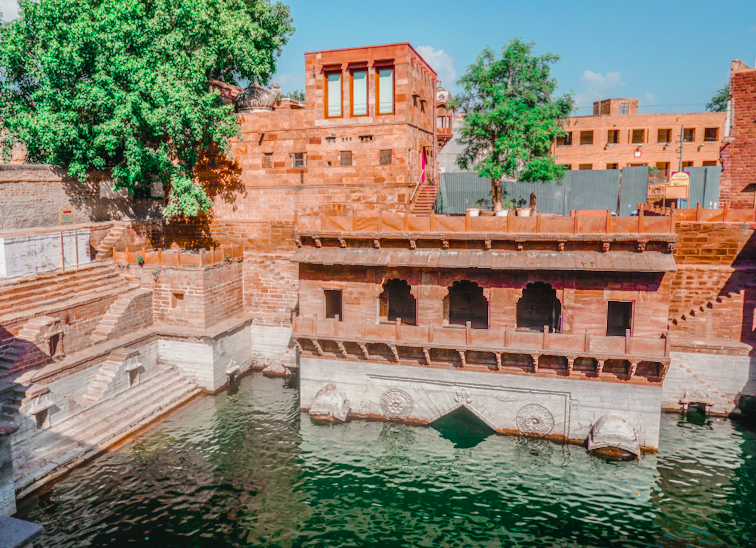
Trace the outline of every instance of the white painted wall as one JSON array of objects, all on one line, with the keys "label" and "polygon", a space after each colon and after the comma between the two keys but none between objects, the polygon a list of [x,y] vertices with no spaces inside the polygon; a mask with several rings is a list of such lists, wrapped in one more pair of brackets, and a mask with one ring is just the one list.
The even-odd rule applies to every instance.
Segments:
[{"label": "white painted wall", "polygon": [[554,424],[551,434],[565,435],[571,440],[585,440],[589,434],[591,426],[603,415],[611,412],[620,415],[636,430],[641,446],[659,448],[661,386],[656,386],[490,373],[378,364],[355,361],[307,358],[301,357],[300,362],[301,409],[309,409],[318,391],[328,383],[335,383],[351,402],[352,413],[368,416],[384,416],[380,403],[381,398],[389,389],[400,389],[411,397],[413,405],[408,419],[428,423],[464,405],[495,430],[518,432],[517,415],[526,405],[535,404],[544,407],[553,417]]},{"label": "white painted wall", "polygon": [[680,400],[685,396],[685,392],[698,391],[710,395],[715,404],[709,409],[712,413],[726,414],[732,412],[735,408],[737,396],[741,393],[756,395],[756,358],[747,356],[736,356],[696,353],[671,352],[671,363],[663,385],[662,408],[666,410],[681,410]]},{"label": "white painted wall", "polygon": [[[76,267],[76,257],[75,238],[73,230],[65,230],[63,234],[63,258],[61,254],[61,241],[59,232],[52,232],[41,234],[13,237],[0,238],[0,277],[23,277],[60,269],[63,260],[66,268]],[[77,229],[78,243],[78,265],[88,264],[90,260],[90,236],[89,229]]]}]

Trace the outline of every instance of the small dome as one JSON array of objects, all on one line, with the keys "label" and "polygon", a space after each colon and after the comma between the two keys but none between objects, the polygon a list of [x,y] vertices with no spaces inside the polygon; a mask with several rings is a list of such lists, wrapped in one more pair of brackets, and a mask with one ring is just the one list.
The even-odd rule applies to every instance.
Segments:
[{"label": "small dome", "polygon": [[603,449],[618,449],[626,452],[638,457],[640,456],[640,448],[636,432],[630,424],[623,418],[614,414],[611,413],[601,416],[596,423],[592,426],[588,440],[588,451],[592,452]]},{"label": "small dome", "polygon": [[268,91],[255,80],[241,93],[237,97],[235,103],[236,113],[246,113],[260,111],[267,111],[272,110],[276,100],[281,96],[280,85],[273,83]]},{"label": "small dome", "polygon": [[437,91],[437,105],[447,105],[451,100],[451,93],[444,88],[439,84]]}]

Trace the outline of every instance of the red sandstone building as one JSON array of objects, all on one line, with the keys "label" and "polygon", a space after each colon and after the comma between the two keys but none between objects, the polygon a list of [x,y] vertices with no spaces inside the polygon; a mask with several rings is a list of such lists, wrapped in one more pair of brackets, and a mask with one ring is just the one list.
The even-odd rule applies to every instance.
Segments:
[{"label": "red sandstone building", "polygon": [[589,170],[620,169],[624,167],[645,165],[658,168],[662,174],[668,176],[680,169],[680,143],[682,139],[682,167],[715,166],[720,165],[719,152],[725,133],[725,113],[638,114],[638,99],[608,99],[593,103],[593,115],[572,117],[567,120],[564,127],[567,134],[557,139],[552,151],[558,163],[565,164],[574,170]]},{"label": "red sandstone building", "polygon": [[724,145],[721,152],[723,171],[720,198],[721,203],[734,207],[756,209],[756,123],[756,68],[751,68],[739,60],[734,60],[731,65],[730,88],[730,100],[728,106],[728,120]]}]

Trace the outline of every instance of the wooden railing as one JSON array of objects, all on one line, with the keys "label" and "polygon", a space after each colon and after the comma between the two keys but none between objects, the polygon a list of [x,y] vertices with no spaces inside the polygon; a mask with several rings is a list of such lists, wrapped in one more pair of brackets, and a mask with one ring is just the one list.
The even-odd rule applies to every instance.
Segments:
[{"label": "wooden railing", "polygon": [[510,353],[527,353],[596,356],[608,359],[617,358],[668,362],[669,352],[669,337],[632,337],[628,329],[624,337],[600,336],[593,335],[589,330],[575,334],[551,333],[546,325],[543,332],[521,331],[507,326],[504,330],[472,329],[469,322],[464,326],[437,326],[432,323],[424,326],[412,326],[399,323],[375,323],[364,321],[342,322],[335,318],[326,319],[295,317],[293,328],[294,336],[329,337],[359,341],[375,341],[460,348],[466,346]]},{"label": "wooden railing", "polygon": [[300,217],[295,218],[295,229],[300,232],[383,233],[431,232],[448,233],[515,233],[538,234],[620,234],[643,233],[660,234],[673,232],[674,221],[671,216],[644,216],[642,212],[638,217],[612,217],[609,212],[602,216],[588,215],[582,216],[578,210],[573,217],[543,216],[539,214],[531,217],[518,217],[510,215],[502,217],[492,216],[475,217],[470,215],[463,216],[436,215],[432,213],[429,217],[416,216],[409,214],[386,213],[376,212],[354,213],[350,216],[327,215]]},{"label": "wooden railing", "polygon": [[143,249],[135,251],[113,251],[113,259],[115,263],[123,265],[130,264],[169,266],[179,266],[202,267],[243,258],[242,245],[224,245],[213,249],[201,250]]}]

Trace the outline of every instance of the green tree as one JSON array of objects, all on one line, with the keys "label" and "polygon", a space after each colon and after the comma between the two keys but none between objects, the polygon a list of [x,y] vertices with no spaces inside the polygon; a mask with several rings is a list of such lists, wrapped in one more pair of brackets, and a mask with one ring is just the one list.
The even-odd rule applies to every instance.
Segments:
[{"label": "green tree", "polygon": [[730,86],[729,83],[716,92],[711,101],[707,103],[705,107],[707,111],[716,112],[726,112],[730,94]]},{"label": "green tree", "polygon": [[213,204],[193,175],[200,154],[213,147],[228,151],[229,139],[239,132],[232,106],[225,105],[209,83],[214,79],[233,84],[243,79],[267,82],[281,49],[294,29],[288,6],[268,0],[19,0],[20,17],[0,26],[0,108],[3,154],[7,158],[14,143],[25,145],[28,162],[64,165],[72,176],[84,181],[89,170],[111,170],[115,188],[127,188],[131,193],[159,179],[169,189],[165,216],[192,216],[209,209]]},{"label": "green tree", "polygon": [[288,97],[292,99],[293,100],[303,102],[305,101],[305,95],[304,91],[300,90],[294,90],[288,94]]},{"label": "green tree", "polygon": [[471,169],[491,180],[494,210],[501,209],[502,190],[500,181],[505,177],[525,182],[546,181],[563,178],[565,167],[555,163],[549,153],[555,138],[564,134],[562,123],[574,109],[574,100],[570,94],[554,97],[557,82],[550,75],[550,65],[558,61],[559,56],[549,53],[538,56],[533,53],[534,44],[516,38],[504,47],[499,58],[489,46],[485,48],[457,82],[462,91],[456,98],[454,106],[464,112],[464,120],[459,134],[464,150],[458,159],[458,165],[464,169]]}]

